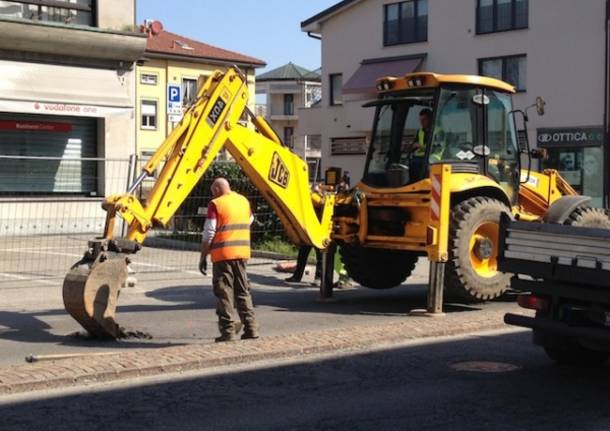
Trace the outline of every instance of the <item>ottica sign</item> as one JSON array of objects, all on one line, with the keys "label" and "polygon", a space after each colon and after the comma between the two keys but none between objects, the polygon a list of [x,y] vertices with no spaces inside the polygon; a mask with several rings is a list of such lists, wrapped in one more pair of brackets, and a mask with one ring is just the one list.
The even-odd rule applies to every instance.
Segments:
[{"label": "ottica sign", "polygon": [[581,127],[579,128],[554,128],[538,129],[537,134],[538,147],[563,147],[586,146],[602,146],[604,139],[603,127]]}]

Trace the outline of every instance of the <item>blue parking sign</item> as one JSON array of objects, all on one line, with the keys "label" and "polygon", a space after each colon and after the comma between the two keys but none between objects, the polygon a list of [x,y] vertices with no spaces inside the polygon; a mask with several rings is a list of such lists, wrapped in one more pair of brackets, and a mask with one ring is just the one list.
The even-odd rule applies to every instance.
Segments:
[{"label": "blue parking sign", "polygon": [[178,103],[180,103],[182,99],[181,94],[181,87],[178,85],[169,85],[168,88],[168,98],[169,102]]}]

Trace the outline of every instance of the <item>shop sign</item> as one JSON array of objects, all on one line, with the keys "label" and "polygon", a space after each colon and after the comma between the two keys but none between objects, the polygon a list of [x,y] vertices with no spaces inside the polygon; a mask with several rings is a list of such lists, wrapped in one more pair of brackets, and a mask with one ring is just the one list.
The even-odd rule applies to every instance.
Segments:
[{"label": "shop sign", "polygon": [[34,110],[38,112],[46,113],[61,114],[67,114],[90,115],[94,115],[98,113],[98,107],[94,106],[84,105],[69,104],[59,103],[43,103],[35,102],[34,105]]},{"label": "shop sign", "polygon": [[604,140],[604,136],[603,127],[577,127],[575,128],[548,128],[538,129],[537,138],[538,147],[556,147],[601,146]]},{"label": "shop sign", "polygon": [[0,121],[0,130],[7,131],[5,130],[16,131],[30,131],[45,132],[66,133],[72,131],[72,124],[68,123],[52,122],[28,121],[17,121],[9,120],[7,121]]}]

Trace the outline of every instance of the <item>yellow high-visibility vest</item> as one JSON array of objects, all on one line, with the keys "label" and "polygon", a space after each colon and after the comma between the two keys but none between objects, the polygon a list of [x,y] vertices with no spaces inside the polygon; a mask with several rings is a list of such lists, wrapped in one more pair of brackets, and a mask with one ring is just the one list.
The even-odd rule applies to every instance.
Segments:
[{"label": "yellow high-visibility vest", "polygon": [[[415,151],[414,156],[419,157],[424,157],[426,152],[425,132],[424,129],[420,128],[417,135],[418,138],[419,148]],[[434,147],[430,156],[431,160],[440,161],[442,157],[442,145],[441,147],[441,151],[434,152]],[[434,129],[434,135],[440,135],[442,131],[438,127]]]}]

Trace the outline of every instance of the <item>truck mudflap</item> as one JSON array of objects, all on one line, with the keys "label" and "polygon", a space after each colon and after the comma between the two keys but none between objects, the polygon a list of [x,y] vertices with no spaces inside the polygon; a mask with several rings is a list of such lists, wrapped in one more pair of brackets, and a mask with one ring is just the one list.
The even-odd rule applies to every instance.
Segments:
[{"label": "truck mudflap", "polygon": [[594,341],[610,345],[610,332],[608,329],[591,327],[579,327],[571,326],[565,323],[554,320],[508,313],[504,318],[504,322],[509,325],[517,326],[531,329],[535,331],[542,331],[551,335]]}]

